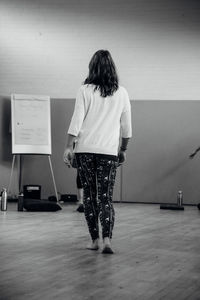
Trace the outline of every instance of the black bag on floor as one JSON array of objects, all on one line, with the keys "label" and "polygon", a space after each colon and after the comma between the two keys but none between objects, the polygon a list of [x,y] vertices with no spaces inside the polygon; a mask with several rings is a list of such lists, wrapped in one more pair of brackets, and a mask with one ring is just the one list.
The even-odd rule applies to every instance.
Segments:
[{"label": "black bag on floor", "polygon": [[34,212],[35,211],[40,211],[44,212],[57,211],[62,209],[62,208],[57,202],[47,201],[49,200],[32,199],[24,199],[24,208],[28,211]]}]

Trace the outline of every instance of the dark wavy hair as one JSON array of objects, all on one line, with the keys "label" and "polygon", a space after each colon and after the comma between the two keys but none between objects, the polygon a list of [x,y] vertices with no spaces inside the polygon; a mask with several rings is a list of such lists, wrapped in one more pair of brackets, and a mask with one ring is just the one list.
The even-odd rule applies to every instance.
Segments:
[{"label": "dark wavy hair", "polygon": [[100,90],[100,93],[102,97],[110,96],[114,95],[112,94],[117,91],[119,85],[118,82],[118,76],[117,74],[115,65],[113,60],[109,51],[105,50],[98,50],[92,57],[90,62],[89,65],[89,74],[87,78],[85,79],[84,84],[92,84],[96,85],[95,90]]}]

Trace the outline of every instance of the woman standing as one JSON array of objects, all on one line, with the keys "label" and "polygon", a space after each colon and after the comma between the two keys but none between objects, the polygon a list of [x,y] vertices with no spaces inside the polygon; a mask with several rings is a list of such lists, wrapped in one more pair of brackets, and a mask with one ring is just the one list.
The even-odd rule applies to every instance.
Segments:
[{"label": "woman standing", "polygon": [[[111,246],[111,241],[115,215],[112,200],[113,190],[115,179],[117,166],[126,160],[126,152],[129,139],[132,135],[131,118],[131,108],[127,90],[118,84],[118,78],[114,62],[108,50],[99,50],[93,56],[89,64],[89,74],[84,83],[80,88],[77,94],[74,112],[71,121],[68,132],[67,146],[64,152],[64,161],[69,167],[73,154],[73,144],[76,139],[75,151],[76,158],[79,172],[84,191],[84,212],[92,242],[87,248],[96,251],[99,247],[99,218],[102,227],[103,247],[102,253],[113,253]],[[121,133],[121,142],[120,139],[120,131]]]}]

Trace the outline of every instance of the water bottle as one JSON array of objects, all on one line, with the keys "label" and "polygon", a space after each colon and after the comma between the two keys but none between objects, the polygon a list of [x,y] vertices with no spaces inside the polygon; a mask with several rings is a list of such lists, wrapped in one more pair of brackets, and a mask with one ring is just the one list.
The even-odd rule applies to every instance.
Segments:
[{"label": "water bottle", "polygon": [[1,211],[6,211],[7,209],[7,192],[6,188],[3,188],[1,199]]},{"label": "water bottle", "polygon": [[182,206],[183,202],[183,193],[180,189],[180,191],[178,191],[177,200],[177,204],[178,206]]},{"label": "water bottle", "polygon": [[20,193],[18,197],[18,206],[17,204],[18,211],[23,211],[24,203],[24,197],[23,193]]}]

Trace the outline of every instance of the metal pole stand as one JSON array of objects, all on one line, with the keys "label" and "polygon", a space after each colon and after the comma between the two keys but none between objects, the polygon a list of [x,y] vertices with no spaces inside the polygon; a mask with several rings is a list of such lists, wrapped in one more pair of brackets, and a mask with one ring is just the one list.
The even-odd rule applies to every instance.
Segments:
[{"label": "metal pole stand", "polygon": [[10,176],[9,183],[7,191],[8,195],[11,187],[11,186],[13,174],[15,161],[16,155],[13,155],[12,164]]},{"label": "metal pole stand", "polygon": [[56,185],[55,179],[52,166],[51,159],[50,155],[48,155],[48,158],[51,172],[53,181],[54,188],[56,196],[57,202],[59,202],[57,190]]}]

